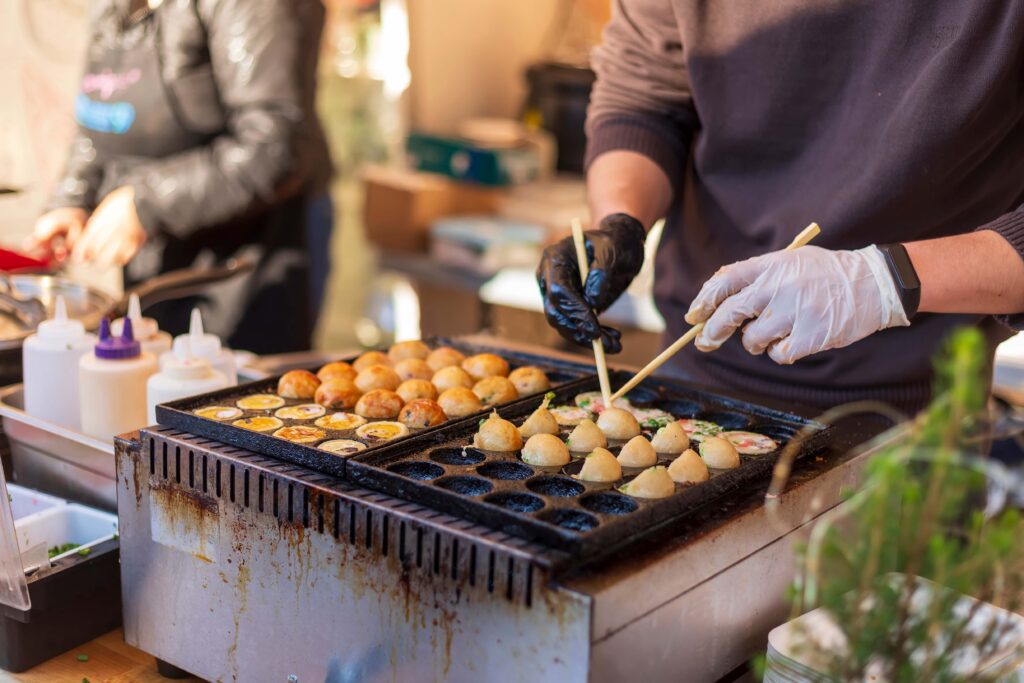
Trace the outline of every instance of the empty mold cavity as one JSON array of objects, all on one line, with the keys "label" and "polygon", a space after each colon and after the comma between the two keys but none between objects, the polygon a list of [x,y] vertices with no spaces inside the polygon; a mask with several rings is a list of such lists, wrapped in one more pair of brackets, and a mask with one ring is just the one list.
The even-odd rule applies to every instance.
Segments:
[{"label": "empty mold cavity", "polygon": [[533,479],[527,483],[527,488],[536,493],[543,495],[555,497],[572,497],[577,496],[584,492],[585,488],[583,485],[569,478],[556,476],[544,476]]},{"label": "empty mold cavity", "polygon": [[438,465],[425,462],[417,462],[402,462],[392,465],[387,468],[389,471],[412,479],[424,481],[435,479],[444,474],[444,469]]},{"label": "empty mold cavity", "polygon": [[586,509],[597,514],[622,515],[630,513],[634,511],[638,508],[638,504],[632,499],[626,496],[615,493],[607,492],[601,492],[588,495],[580,499],[579,504]]},{"label": "empty mold cavity", "polygon": [[451,476],[437,481],[436,485],[459,494],[471,496],[476,496],[485,494],[491,491],[493,486],[488,480],[477,477],[461,475],[463,476]]},{"label": "empty mold cavity", "polygon": [[588,513],[576,510],[560,508],[546,511],[540,514],[539,518],[546,522],[557,525],[561,527],[581,532],[586,532],[598,526],[599,522],[596,517]]},{"label": "empty mold cavity", "polygon": [[484,461],[486,457],[484,453],[474,448],[445,447],[433,450],[430,454],[430,459],[443,464],[461,466],[473,465]]},{"label": "empty mold cavity", "polygon": [[534,471],[532,468],[522,463],[509,461],[496,461],[483,464],[476,468],[476,472],[481,475],[492,479],[503,480],[524,480],[533,475]]},{"label": "empty mold cavity", "polygon": [[537,511],[544,507],[545,503],[541,498],[527,493],[503,491],[489,495],[484,500],[489,503],[502,507],[509,510],[528,513]]}]

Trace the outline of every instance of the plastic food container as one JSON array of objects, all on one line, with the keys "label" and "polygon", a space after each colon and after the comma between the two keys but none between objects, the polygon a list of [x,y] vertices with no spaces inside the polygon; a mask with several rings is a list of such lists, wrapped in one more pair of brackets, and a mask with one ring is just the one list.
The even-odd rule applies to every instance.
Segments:
[{"label": "plastic food container", "polygon": [[[0,496],[0,669],[16,672],[24,671],[60,653],[73,648],[117,627],[121,621],[119,550],[116,516],[20,487],[8,487],[0,470]],[[50,559],[47,550],[65,544],[76,545]]]},{"label": "plastic food container", "polygon": [[11,506],[14,520],[16,521],[58,506],[63,506],[67,504],[64,500],[56,497],[14,484],[8,484],[8,496]]}]

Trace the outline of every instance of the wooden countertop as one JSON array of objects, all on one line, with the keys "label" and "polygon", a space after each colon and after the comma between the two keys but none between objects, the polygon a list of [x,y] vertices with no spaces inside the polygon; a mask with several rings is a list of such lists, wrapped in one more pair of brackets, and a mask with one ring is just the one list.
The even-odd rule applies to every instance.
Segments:
[{"label": "wooden countertop", "polygon": [[[0,671],[0,682],[5,683],[111,683],[165,683],[169,680],[157,674],[155,658],[124,643],[122,629],[117,629],[83,645],[66,652],[23,673],[15,674]],[[79,656],[88,657],[87,661],[80,661]],[[197,681],[201,679],[191,678],[184,680]]]}]

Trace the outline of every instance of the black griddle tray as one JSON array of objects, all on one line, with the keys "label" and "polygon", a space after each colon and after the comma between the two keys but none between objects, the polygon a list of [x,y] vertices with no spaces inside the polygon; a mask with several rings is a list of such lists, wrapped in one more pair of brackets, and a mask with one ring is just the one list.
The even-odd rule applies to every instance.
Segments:
[{"label": "black griddle tray", "polygon": [[[222,422],[196,415],[194,411],[201,408],[219,405],[234,407],[237,400],[255,394],[267,393],[276,395],[278,376],[156,406],[157,422],[161,425],[290,462],[339,477],[345,477],[345,460],[353,455],[340,455],[319,449],[314,445],[298,444],[282,438],[233,426],[230,421]],[[538,366],[545,371],[554,387],[574,386],[592,376],[593,367],[579,363],[437,337],[424,340],[430,347],[449,346],[466,354],[493,353],[507,359],[512,369],[528,365]],[[325,430],[326,436],[321,442],[338,439],[350,439],[367,443],[367,449],[358,454],[366,454],[387,446],[424,436],[464,420],[475,422],[492,409],[488,408],[473,416],[453,420],[425,430],[410,430],[409,435],[390,441],[374,442],[358,437],[353,430]],[[244,410],[240,417],[273,416],[276,410]],[[283,426],[314,425],[315,419],[295,420],[283,419]],[[285,407],[313,403],[306,399],[285,399]],[[540,399],[543,393],[530,397],[522,397],[518,400]],[[340,359],[352,362],[358,355]]]},{"label": "black griddle tray", "polygon": [[[677,485],[675,495],[661,500],[641,500],[621,493],[616,489],[640,471],[624,469],[624,479],[616,484],[596,484],[573,479],[583,462],[576,458],[563,468],[536,467],[522,462],[518,453],[485,452],[471,446],[480,421],[463,421],[415,438],[354,456],[346,463],[349,481],[573,553],[580,559],[593,559],[637,538],[660,530],[701,507],[737,491],[768,482],[783,445],[807,426],[813,433],[800,445],[799,458],[822,450],[831,441],[832,429],[799,416],[703,392],[676,383],[647,379],[626,396],[637,406],[663,409],[678,418],[706,419],[732,430],[747,430],[769,435],[781,444],[773,453],[757,456],[741,455],[741,466],[732,470],[712,470],[708,482],[687,486]],[[596,377],[585,382],[557,389],[553,405],[572,404],[576,394],[599,388]],[[498,412],[519,426],[541,402],[535,399],[521,401]],[[619,386],[630,378],[628,373],[612,372],[612,385]],[[668,465],[673,456],[659,456],[659,464]],[[616,455],[622,444],[613,442],[608,447]],[[563,427],[563,438],[572,430]]]}]

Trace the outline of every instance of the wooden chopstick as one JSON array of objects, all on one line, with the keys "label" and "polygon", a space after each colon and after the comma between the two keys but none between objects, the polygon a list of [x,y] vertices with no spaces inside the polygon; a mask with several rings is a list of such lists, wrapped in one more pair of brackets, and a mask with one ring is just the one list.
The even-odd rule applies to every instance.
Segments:
[{"label": "wooden chopstick", "polygon": [[[610,396],[611,392],[605,355],[601,339],[599,338],[592,341],[593,350],[603,402],[606,409],[612,407]],[[572,222],[572,231],[579,267],[582,285],[585,287],[589,269],[581,221],[576,217]]]},{"label": "wooden chopstick", "polygon": [[[654,372],[694,339],[704,327],[704,323],[698,323],[689,330],[643,368],[621,388],[611,396],[611,401],[617,400],[635,387],[646,378]],[[795,237],[793,241],[786,247],[786,251],[795,249],[808,244],[822,231],[817,223],[811,223]]]}]

